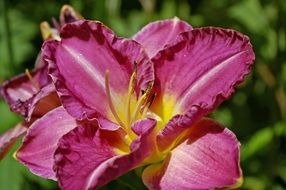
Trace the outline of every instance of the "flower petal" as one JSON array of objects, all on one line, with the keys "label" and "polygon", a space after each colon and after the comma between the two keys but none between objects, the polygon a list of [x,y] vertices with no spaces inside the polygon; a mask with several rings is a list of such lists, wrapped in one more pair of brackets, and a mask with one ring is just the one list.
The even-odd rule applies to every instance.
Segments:
[{"label": "flower petal", "polygon": [[[99,22],[85,21],[78,21],[70,24],[66,24],[62,29],[61,34],[61,42],[53,41],[46,42],[43,47],[44,59],[50,63],[50,72],[54,79],[63,104],[69,112],[72,115],[79,119],[86,117],[92,117],[96,114],[99,113],[107,117],[109,108],[108,101],[105,90],[105,76],[108,69],[110,72],[110,80],[109,80],[112,98],[115,105],[120,104],[125,104],[130,77],[134,69],[134,63],[136,63],[137,73],[137,93],[141,90],[145,90],[154,77],[153,67],[144,50],[139,44],[134,41],[118,38],[114,35],[112,31]],[[120,94],[125,96],[119,96]]]},{"label": "flower petal", "polygon": [[192,126],[201,119],[203,115],[206,115],[206,111],[200,107],[198,106],[192,106],[187,112],[186,114],[179,114],[173,117],[160,131],[157,136],[157,142],[159,150],[164,151],[164,149],[171,148],[176,145],[175,143],[186,135],[186,131],[188,130],[192,130],[191,127]]},{"label": "flower petal", "polygon": [[141,120],[137,120],[131,127],[132,131],[138,136],[140,136],[144,134],[156,125],[156,123],[154,119],[143,119]]},{"label": "flower petal", "polygon": [[23,122],[18,124],[15,127],[10,129],[3,134],[1,134],[0,139],[0,160],[3,158],[13,145],[19,137],[23,136],[25,133],[27,129],[26,123]]},{"label": "flower petal", "polygon": [[[5,101],[9,104],[12,111],[20,114],[26,117],[27,113],[27,105],[29,101],[32,101],[33,96],[38,93],[40,89],[38,88],[41,88],[46,85],[49,84],[50,80],[47,74],[47,67],[40,67],[42,68],[38,68],[31,72],[34,82],[29,79],[29,77],[25,74],[24,73],[17,76],[8,81],[4,82],[0,90],[0,94],[4,97]],[[38,60],[36,64],[41,61],[40,60],[42,59],[36,59]],[[38,86],[39,87],[35,86],[34,81],[35,82],[36,82]]]},{"label": "flower petal", "polygon": [[242,180],[242,175],[239,164],[239,143],[234,134],[226,128],[211,120],[201,120],[197,125],[193,127],[189,137],[172,151],[163,162],[158,164],[147,167],[143,173],[143,180],[145,185],[150,189],[200,189],[209,189],[239,186]]},{"label": "flower petal", "polygon": [[133,36],[133,39],[141,44],[146,50],[149,56],[149,57],[153,57],[161,50],[167,45],[170,44],[175,41],[179,34],[186,31],[192,30],[192,28],[189,24],[185,22],[180,20],[179,18],[175,17],[176,18],[157,21],[149,24],[142,28],[138,33]]},{"label": "flower petal", "polygon": [[62,136],[77,126],[77,122],[68,114],[63,107],[59,107],[46,114],[46,115],[34,122],[29,129],[25,138],[24,139],[23,144],[17,152],[16,156],[18,160],[28,167],[31,171],[37,175],[41,176],[45,178],[55,179],[55,174],[52,168],[54,159],[53,158],[54,153],[56,149],[58,141]]},{"label": "flower petal", "polygon": [[44,115],[53,109],[60,106],[62,104],[61,103],[57,94],[56,93],[55,88],[53,84],[49,84],[44,87],[28,102],[27,109],[27,116],[26,120],[29,121],[33,117],[38,118]]},{"label": "flower petal", "polygon": [[[101,130],[98,128],[90,125],[77,127],[71,132],[66,135],[60,140],[59,147],[56,152],[55,157],[56,161],[55,164],[55,168],[57,172],[57,176],[61,189],[66,190],[72,190],[83,189],[83,190],[99,188],[114,179],[136,167],[151,153],[152,149],[154,134],[154,129],[156,122],[153,120],[152,122],[146,121],[147,123],[152,125],[147,131],[136,139],[135,143],[132,147],[134,148],[131,153],[127,153],[118,151],[118,144],[123,142],[122,137],[118,138],[118,131],[111,131]],[[114,140],[119,142],[114,144]]]},{"label": "flower petal", "polygon": [[144,122],[146,130],[141,130],[142,134],[136,139],[135,139],[131,145],[131,153],[119,156],[116,156],[108,160],[95,170],[92,173],[86,185],[86,189],[96,189],[106,184],[112,180],[137,167],[144,165],[144,160],[149,158],[150,155],[151,157],[155,147],[154,141],[156,121],[150,119],[146,119],[134,124],[132,128],[138,128],[136,125],[142,125]]},{"label": "flower petal", "polygon": [[249,72],[254,59],[254,52],[247,36],[245,36],[235,31],[216,28],[200,28],[188,32],[182,33],[174,45],[162,51],[153,59],[155,70],[156,81],[155,79],[156,90],[158,94],[157,103],[164,102],[168,102],[169,96],[176,100],[173,110],[175,111],[170,115],[175,115],[179,113],[183,113],[190,109],[191,105],[201,105],[207,110],[212,110],[233,93],[235,85],[242,81]]},{"label": "flower petal", "polygon": [[103,162],[115,156],[115,151],[109,144],[107,139],[101,139],[99,133],[98,127],[90,125],[84,125],[76,128],[67,134],[62,137],[59,142],[58,147],[55,153],[55,163],[54,168],[57,174],[57,178],[59,182],[61,189],[66,190],[79,189],[83,189],[89,176],[91,172]]}]

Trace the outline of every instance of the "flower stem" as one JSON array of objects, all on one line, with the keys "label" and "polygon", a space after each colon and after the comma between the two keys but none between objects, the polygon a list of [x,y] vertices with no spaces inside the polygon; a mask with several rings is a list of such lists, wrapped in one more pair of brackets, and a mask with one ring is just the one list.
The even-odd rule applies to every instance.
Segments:
[{"label": "flower stem", "polygon": [[4,36],[5,38],[8,55],[9,64],[7,68],[8,68],[8,71],[7,76],[12,74],[15,67],[14,60],[14,56],[12,44],[11,31],[10,24],[8,16],[8,9],[5,0],[1,0],[2,7],[3,21],[4,25],[3,30]]}]

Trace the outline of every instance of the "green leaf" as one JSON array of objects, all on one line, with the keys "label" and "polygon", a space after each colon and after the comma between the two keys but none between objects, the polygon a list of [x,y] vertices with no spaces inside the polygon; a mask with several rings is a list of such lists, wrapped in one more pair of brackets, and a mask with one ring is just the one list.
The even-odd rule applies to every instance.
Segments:
[{"label": "green leaf", "polygon": [[265,31],[265,28],[269,28],[269,25],[268,20],[262,7],[259,0],[245,0],[243,1],[237,1],[240,3],[237,3],[230,8],[228,10],[228,15],[233,18],[239,21],[243,24],[252,32],[257,33],[261,33],[261,31]]},{"label": "green leaf", "polygon": [[211,116],[216,120],[220,122],[222,124],[227,127],[231,127],[232,125],[232,115],[229,109],[223,108],[221,108],[219,109],[214,112],[213,112]]},{"label": "green leaf", "polygon": [[54,181],[41,178],[31,173],[28,169],[13,158],[13,154],[20,145],[21,144],[21,140],[19,140],[14,147],[4,159],[0,161],[0,189],[6,190],[37,190],[41,189],[50,190],[54,190],[58,189],[57,187],[57,183]]},{"label": "green leaf", "polygon": [[20,165],[17,161],[13,159],[12,154],[12,152],[10,152],[4,159],[0,161],[0,189],[7,190],[20,190],[22,189],[21,186],[23,176],[22,172],[23,170],[23,166]]},{"label": "green leaf", "polygon": [[269,127],[261,129],[254,134],[247,143],[242,144],[241,151],[241,160],[243,161],[254,155],[258,152],[260,151],[272,141],[273,135],[273,130]]},{"label": "green leaf", "polygon": [[10,111],[9,107],[5,102],[0,99],[0,122],[1,120],[0,127],[0,134],[10,128],[14,127],[21,119],[21,117]]}]

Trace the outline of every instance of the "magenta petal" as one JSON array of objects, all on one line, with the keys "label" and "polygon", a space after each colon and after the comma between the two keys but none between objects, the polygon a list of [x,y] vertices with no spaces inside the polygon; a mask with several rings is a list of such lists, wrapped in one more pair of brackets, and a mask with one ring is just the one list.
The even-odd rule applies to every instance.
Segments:
[{"label": "magenta petal", "polygon": [[136,135],[139,136],[146,133],[148,131],[156,125],[156,121],[153,119],[142,119],[144,120],[139,120],[134,123],[131,127],[131,128]]},{"label": "magenta petal", "polygon": [[146,186],[150,189],[172,189],[176,190],[193,189],[213,189],[218,188],[240,186],[242,175],[239,163],[239,147],[240,145],[234,134],[229,130],[220,126],[218,123],[210,120],[201,120],[193,129],[188,138],[188,139],[174,149],[166,158],[163,163],[158,164],[147,167],[143,173],[143,180]]},{"label": "magenta petal", "polygon": [[167,45],[173,43],[176,39],[180,33],[187,31],[192,30],[192,27],[187,23],[175,17],[176,18],[164,20],[154,22],[147,25],[136,34],[134,35],[133,39],[143,45],[147,52],[149,56],[149,57],[153,57],[161,50]]},{"label": "magenta petal", "polygon": [[25,123],[18,123],[14,128],[10,129],[4,133],[0,135],[0,161],[3,158],[13,145],[19,137],[20,137],[26,133],[27,127]]},{"label": "magenta petal", "polygon": [[56,161],[55,164],[55,168],[57,172],[57,177],[61,187],[64,190],[75,190],[80,189],[84,190],[91,189],[96,189],[104,185],[114,179],[138,166],[146,157],[150,155],[153,150],[154,140],[154,129],[156,122],[152,120],[151,122],[145,120],[147,125],[151,124],[153,126],[145,126],[149,129],[139,136],[133,144],[133,151],[129,154],[118,154],[115,149],[119,148],[111,144],[117,139],[110,135],[119,132],[115,131],[105,131],[95,127],[96,126],[81,126],[76,128],[71,132],[66,135],[60,140],[59,147],[56,152],[55,157]]},{"label": "magenta petal", "polygon": [[90,175],[92,171],[105,161],[115,156],[115,152],[106,139],[101,139],[99,133],[99,128],[96,126],[88,125],[84,125],[76,128],[61,138],[57,149],[55,155],[55,163],[54,168],[57,174],[57,178],[59,182],[61,189],[66,190],[73,190],[84,189],[86,182]]},{"label": "magenta petal", "polygon": [[159,133],[157,136],[158,149],[163,150],[171,146],[177,146],[174,143],[178,141],[179,139],[184,138],[186,130],[192,130],[191,127],[192,126],[201,119],[203,115],[206,115],[206,111],[201,108],[201,107],[197,106],[193,106],[184,114],[179,114],[175,116],[170,120],[169,121]]},{"label": "magenta petal", "polygon": [[42,116],[51,110],[61,105],[61,103],[57,94],[56,93],[55,88],[53,84],[49,84],[41,89],[28,103],[27,107],[28,107],[27,111],[26,120],[31,121],[29,120],[33,117],[38,118]]},{"label": "magenta petal", "polygon": [[21,75],[15,77],[8,81],[4,82],[1,89],[1,94],[9,105],[13,105],[18,101],[24,102],[25,101],[32,97],[36,92],[37,94],[38,89],[36,89],[28,78],[25,74],[21,74]]},{"label": "magenta petal", "polygon": [[37,56],[35,63],[35,66],[34,66],[36,70],[39,69],[44,68],[46,64],[43,59],[41,53],[42,55],[41,51],[40,51]]},{"label": "magenta petal", "polygon": [[206,109],[212,110],[233,93],[235,85],[242,81],[249,72],[254,59],[254,52],[247,36],[245,36],[235,31],[216,28],[202,28],[196,29],[189,32],[182,33],[173,46],[162,51],[153,59],[154,63],[156,79],[155,83],[157,92],[160,93],[158,97],[167,95],[175,97],[177,101],[174,114],[183,113],[188,110],[193,105],[199,105],[203,104]]},{"label": "magenta petal", "polygon": [[34,87],[32,83],[25,74],[21,74],[21,75],[15,77],[8,81],[4,82],[2,86],[1,87],[1,96],[3,96],[5,100],[9,105],[12,111],[24,115],[26,114],[25,103],[27,101],[31,98],[38,92],[38,89]]},{"label": "magenta petal", "polygon": [[116,156],[108,160],[104,163],[100,165],[97,169],[92,172],[88,180],[86,185],[86,189],[96,189],[106,184],[112,180],[135,168],[140,166],[145,163],[142,163],[147,157],[151,155],[154,150],[154,140],[156,121],[146,119],[134,124],[132,128],[139,128],[135,125],[141,125],[145,123],[146,130],[136,139],[132,142],[131,148],[132,152],[126,155]]},{"label": "magenta petal", "polygon": [[126,96],[130,77],[134,69],[135,62],[137,66],[137,92],[144,90],[154,78],[153,67],[144,50],[137,42],[116,37],[112,31],[99,22],[85,21],[78,21],[64,26],[61,31],[61,42],[53,41],[46,42],[43,48],[44,59],[50,63],[50,72],[54,80],[63,104],[70,114],[80,119],[86,116],[93,116],[98,113],[106,117],[109,108],[105,88],[105,75],[108,69],[110,73],[110,88],[114,104],[121,104],[126,100],[117,94]]},{"label": "magenta petal", "polygon": [[17,152],[16,156],[18,160],[28,167],[31,171],[36,174],[45,178],[55,179],[55,174],[52,168],[54,160],[53,157],[55,151],[57,147],[58,140],[65,134],[77,126],[76,121],[67,113],[63,107],[59,107],[46,114],[46,115],[34,122],[29,129],[25,138],[24,139],[23,144]]},{"label": "magenta petal", "polygon": [[[28,109],[30,101],[32,101],[33,97],[39,92],[40,88],[44,87],[45,85],[49,84],[50,80],[47,73],[47,67],[43,67],[35,69],[35,70],[31,72],[33,79],[38,87],[34,86],[36,85],[31,81],[30,81],[26,74],[21,74],[15,77],[10,80],[3,83],[0,90],[1,96],[3,96],[6,102],[9,104],[12,111],[24,115],[22,116],[27,116]],[[36,64],[41,62],[43,61],[39,58],[36,63]]]},{"label": "magenta petal", "polygon": [[99,128],[111,131],[115,131],[119,129],[120,127],[121,126],[117,124],[112,122],[109,120],[103,117],[98,117],[94,120],[97,120],[99,123]]}]

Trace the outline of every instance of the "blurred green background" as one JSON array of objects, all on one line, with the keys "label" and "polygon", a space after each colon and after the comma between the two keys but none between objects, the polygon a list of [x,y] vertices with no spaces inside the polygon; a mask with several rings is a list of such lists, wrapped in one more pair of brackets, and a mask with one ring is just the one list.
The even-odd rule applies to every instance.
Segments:
[{"label": "blurred green background", "polygon": [[[45,0],[40,1],[24,0],[0,0],[0,83],[10,77],[24,71],[25,68],[33,68],[34,61],[41,47],[42,40],[39,28],[39,23],[46,20],[50,22],[52,17],[58,18],[60,9],[63,4],[72,4],[86,19],[93,19],[101,21],[114,30],[119,36],[130,37],[143,26],[153,20],[169,18],[176,16],[190,23],[193,27],[214,26],[235,29],[249,36],[253,45],[256,56],[255,66],[252,73],[243,84],[239,86],[237,91],[231,99],[223,104],[211,117],[215,118],[235,132],[241,143],[241,163],[244,175],[244,183],[242,189],[250,189],[257,190],[270,189],[279,190],[286,189],[286,20],[286,0],[214,0],[210,1],[204,0],[199,1],[193,0],[167,0],[163,1],[155,0],[89,0],[81,1],[75,0],[67,1]],[[12,158],[12,153],[0,162],[0,190],[22,190],[57,189],[56,183],[41,179],[28,172],[28,170]],[[0,98],[0,133],[13,126],[21,119],[10,112],[8,107]],[[104,189],[141,189],[143,185],[137,182],[131,186],[125,183],[137,180],[130,180],[135,175],[127,174],[118,180],[109,184]]]}]

